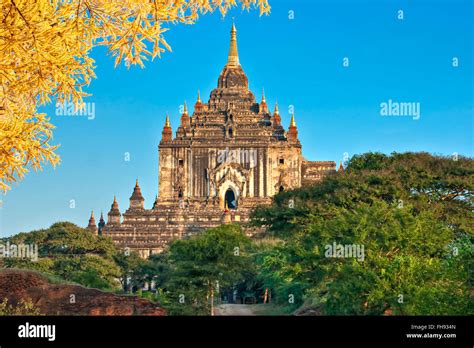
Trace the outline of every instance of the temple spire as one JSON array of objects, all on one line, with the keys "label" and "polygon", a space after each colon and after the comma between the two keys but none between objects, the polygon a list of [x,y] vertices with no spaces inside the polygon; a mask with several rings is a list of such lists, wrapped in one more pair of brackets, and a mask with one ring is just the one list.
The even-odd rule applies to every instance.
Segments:
[{"label": "temple spire", "polygon": [[180,126],[177,131],[177,136],[182,137],[186,137],[186,129],[190,128],[190,118],[188,114],[188,109],[186,101],[184,101],[184,105],[183,112],[181,116],[181,121]]},{"label": "temple spire", "polygon": [[92,209],[91,214],[87,228],[87,229],[91,230],[94,234],[97,234],[97,228],[96,224],[93,210]]},{"label": "temple spire", "polygon": [[338,171],[339,172],[344,172],[344,167],[342,162],[341,160],[340,165]]},{"label": "temple spire", "polygon": [[276,101],[273,115],[274,125],[281,125],[281,118],[279,114],[279,111],[278,102]]},{"label": "temple spire", "polygon": [[162,131],[162,137],[161,141],[172,141],[173,135],[172,136],[172,131],[168,114],[166,112],[166,117],[165,124]]},{"label": "temple spire", "polygon": [[290,127],[296,127],[295,119],[294,117],[294,113],[292,113],[292,115],[290,123]]},{"label": "temple spire", "polygon": [[234,23],[232,24],[231,33],[230,47],[229,50],[227,66],[240,66],[237,47],[237,31],[235,27]]},{"label": "temple spire", "polygon": [[98,234],[101,235],[102,235],[104,226],[105,226],[105,221],[103,216],[103,212],[101,211],[100,219],[98,225]]},{"label": "temple spire", "polygon": [[143,209],[144,207],[144,201],[138,181],[138,179],[136,179],[136,184],[133,191],[132,195],[130,198],[130,208],[133,209]]},{"label": "temple spire", "polygon": [[114,194],[114,199],[110,210],[108,214],[108,221],[107,223],[111,225],[118,224],[120,224],[121,220],[121,214],[119,209],[117,199],[116,201],[116,197]]},{"label": "temple spire", "polygon": [[118,203],[116,199],[116,197],[114,194],[114,199],[112,204],[111,207],[111,211],[119,211],[119,208]]},{"label": "temple spire", "polygon": [[158,203],[159,203],[158,196],[157,194],[155,200],[153,204],[153,209],[157,209]]},{"label": "temple spire", "polygon": [[197,100],[194,106],[194,110],[196,113],[196,111],[198,112],[202,110],[202,105],[200,93],[200,90],[198,90],[197,96]]},{"label": "temple spire", "polygon": [[288,138],[288,140],[293,142],[298,140],[298,133],[295,120],[294,113],[292,113],[292,115],[290,123],[289,130],[287,134]]},{"label": "temple spire", "polygon": [[262,87],[262,99],[260,105],[260,111],[264,113],[268,113],[268,108],[266,102],[264,89]]}]

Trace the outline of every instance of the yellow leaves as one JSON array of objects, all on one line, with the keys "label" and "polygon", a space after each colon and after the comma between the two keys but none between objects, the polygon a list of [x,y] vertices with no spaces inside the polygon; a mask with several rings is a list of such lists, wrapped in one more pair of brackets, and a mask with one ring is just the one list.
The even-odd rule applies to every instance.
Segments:
[{"label": "yellow leaves", "polygon": [[9,112],[0,108],[0,172],[2,176],[0,183],[0,190],[5,191],[9,189],[9,184],[19,179],[22,179],[30,166],[35,170],[41,169],[41,163],[48,162],[55,165],[59,162],[59,158],[53,151],[58,147],[47,144],[52,136],[52,130],[54,127],[49,122],[45,114],[35,114],[32,108],[27,106],[29,104],[18,101]]},{"label": "yellow leaves", "polygon": [[270,8],[266,0],[69,0],[0,0],[0,187],[4,191],[9,189],[9,184],[23,177],[30,167],[38,171],[43,163],[58,164],[59,158],[54,152],[57,146],[49,145],[53,127],[45,116],[36,112],[37,107],[52,101],[61,102],[68,100],[77,105],[82,104],[82,98],[88,95],[82,90],[94,77],[94,60],[88,56],[92,48],[98,45],[108,46],[117,66],[126,60],[127,65],[138,65],[142,67],[148,58],[154,59],[166,50],[172,51],[163,34],[169,29],[162,27],[164,23],[194,24],[200,15],[217,10],[224,16],[230,8],[241,2],[243,9],[258,8],[261,15],[269,13]]}]

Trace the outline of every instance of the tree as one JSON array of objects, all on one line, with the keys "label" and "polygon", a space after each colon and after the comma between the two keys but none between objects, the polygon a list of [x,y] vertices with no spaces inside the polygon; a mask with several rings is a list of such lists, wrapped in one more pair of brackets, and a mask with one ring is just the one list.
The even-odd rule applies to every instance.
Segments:
[{"label": "tree", "polygon": [[204,1],[200,0],[152,1],[132,0],[122,1],[74,0],[70,1],[54,0],[2,0],[0,6],[2,17],[0,23],[0,121],[0,189],[6,191],[11,183],[22,178],[30,166],[35,170],[41,169],[43,163],[57,164],[60,158],[53,152],[58,146],[50,144],[53,126],[45,114],[37,112],[37,107],[50,102],[53,98],[59,103],[72,102],[78,110],[83,106],[83,99],[87,94],[84,89],[94,77],[94,60],[89,56],[92,48],[99,45],[107,46],[117,65],[125,61],[127,66],[139,64],[142,68],[145,60],[159,56],[165,49],[172,50],[162,35],[169,29],[164,26],[170,23],[194,24],[199,16],[218,9],[224,16],[232,6],[241,3],[244,10],[259,6],[260,14],[267,14],[270,10],[267,0],[222,0]]},{"label": "tree", "polygon": [[177,240],[170,247],[169,252],[170,276],[169,280],[164,286],[168,295],[170,305],[169,309],[172,314],[213,314],[214,298],[222,288],[231,287],[245,279],[246,271],[251,268],[251,258],[249,254],[250,246],[250,240],[242,231],[239,225],[222,225],[185,240]]},{"label": "tree", "polygon": [[[323,182],[309,187],[280,193],[274,197],[273,207],[259,207],[252,215],[254,225],[268,225],[272,233],[279,236],[289,236],[298,226],[307,225],[309,215],[316,214],[330,219],[338,214],[341,208],[350,209],[362,202],[370,204],[379,200],[402,207],[407,204],[413,205],[414,213],[429,210],[434,212],[436,217],[457,230],[473,235],[474,216],[468,213],[474,206],[474,159],[460,156],[455,160],[449,157],[433,156],[427,153],[394,153],[390,156],[374,153],[355,155],[349,162],[345,172],[326,177]],[[293,205],[288,204],[291,198]]]},{"label": "tree", "polygon": [[70,255],[60,256],[55,258],[53,267],[51,269],[52,273],[60,277],[65,280],[75,282],[87,287],[102,289],[108,289],[113,290],[117,288],[118,282],[117,280],[121,274],[120,269],[114,262],[113,258],[106,258],[96,255],[87,254],[78,256]]},{"label": "tree", "polygon": [[103,289],[113,289],[117,287],[120,274],[120,269],[113,258],[117,251],[111,239],[107,237],[93,235],[89,230],[81,228],[70,222],[57,222],[47,229],[18,234],[7,239],[13,244],[38,245],[38,260],[23,258],[4,258],[2,262],[4,267],[32,269],[57,276],[64,280],[76,282],[85,286]]},{"label": "tree", "polygon": [[[282,193],[276,196],[272,206],[258,208],[253,215],[253,224],[268,226],[269,233],[279,237],[285,242],[259,256],[260,274],[267,286],[273,288],[280,303],[287,303],[289,294],[294,295],[294,306],[306,305],[316,307],[324,314],[408,314],[416,315],[465,314],[474,312],[469,295],[472,288],[472,266],[473,225],[474,160],[460,156],[456,159],[420,153],[411,153],[386,155],[369,153],[352,157],[345,172],[332,175],[312,186]],[[328,246],[335,245],[364,247],[363,260],[345,255],[338,257],[326,253]],[[295,202],[291,205],[287,204],[290,199]]]},{"label": "tree", "polygon": [[139,287],[143,285],[141,281],[141,277],[142,275],[140,271],[147,263],[147,261],[141,258],[138,253],[134,252],[126,251],[118,252],[114,257],[115,262],[120,268],[121,275],[120,276],[120,281],[124,292],[129,292],[133,291],[133,287]]},{"label": "tree", "polygon": [[143,287],[146,283],[150,284],[154,282],[156,287],[162,287],[169,279],[171,275],[170,270],[169,258],[167,252],[163,251],[162,253],[157,254],[153,254],[146,260],[142,260],[134,270],[134,276],[132,280],[137,287]]}]

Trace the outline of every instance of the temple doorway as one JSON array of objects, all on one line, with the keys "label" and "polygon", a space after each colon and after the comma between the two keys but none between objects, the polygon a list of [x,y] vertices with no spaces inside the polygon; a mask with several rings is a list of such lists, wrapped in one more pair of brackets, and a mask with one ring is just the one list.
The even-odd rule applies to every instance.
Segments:
[{"label": "temple doorway", "polygon": [[225,206],[229,209],[235,209],[237,208],[237,204],[235,195],[234,191],[230,188],[226,191],[225,196]]}]

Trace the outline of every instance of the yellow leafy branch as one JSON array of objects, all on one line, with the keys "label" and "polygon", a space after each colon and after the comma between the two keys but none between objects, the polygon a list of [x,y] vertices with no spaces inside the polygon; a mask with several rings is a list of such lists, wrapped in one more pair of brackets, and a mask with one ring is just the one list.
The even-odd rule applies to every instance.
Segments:
[{"label": "yellow leafy branch", "polygon": [[53,98],[58,104],[68,100],[76,105],[82,105],[82,98],[88,95],[83,89],[95,78],[94,61],[89,55],[93,47],[100,45],[107,46],[117,66],[126,60],[127,66],[138,65],[143,67],[144,61],[158,57],[166,50],[172,50],[163,35],[168,29],[162,24],[170,23],[194,24],[199,16],[217,10],[223,15],[240,3],[243,9],[258,8],[260,15],[269,13],[270,9],[267,0],[0,0],[0,104],[0,190],[5,192],[10,189],[9,184],[22,179],[29,169],[41,170],[44,163],[50,163],[54,166],[59,163],[59,157],[55,152],[58,146],[50,144],[53,126],[45,114],[36,112],[39,106],[51,102]]}]

